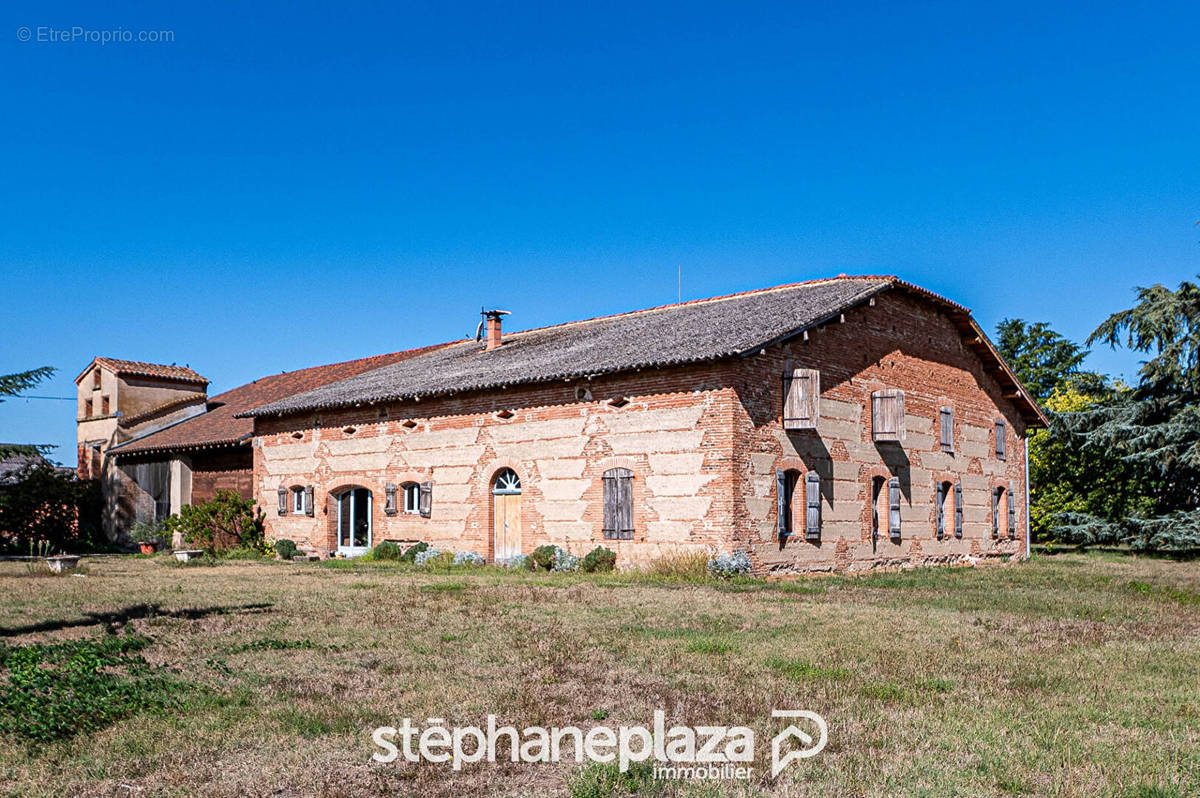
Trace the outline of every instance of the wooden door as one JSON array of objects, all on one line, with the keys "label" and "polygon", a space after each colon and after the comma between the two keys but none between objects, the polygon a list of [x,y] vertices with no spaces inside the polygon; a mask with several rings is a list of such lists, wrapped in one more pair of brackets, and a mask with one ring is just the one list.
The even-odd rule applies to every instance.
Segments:
[{"label": "wooden door", "polygon": [[493,498],[494,504],[494,556],[497,561],[507,559],[521,554],[522,543],[521,538],[520,494],[495,494]]}]

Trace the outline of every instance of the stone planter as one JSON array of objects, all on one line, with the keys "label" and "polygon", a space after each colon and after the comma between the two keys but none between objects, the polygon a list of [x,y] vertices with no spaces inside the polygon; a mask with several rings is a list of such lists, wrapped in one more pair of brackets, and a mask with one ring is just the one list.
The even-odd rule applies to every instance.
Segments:
[{"label": "stone planter", "polygon": [[45,558],[51,572],[56,573],[63,573],[69,571],[74,570],[78,564],[80,557],[73,555],[59,555]]},{"label": "stone planter", "polygon": [[157,543],[153,542],[139,542],[139,549],[141,554],[146,555],[154,554],[157,550]]},{"label": "stone planter", "polygon": [[203,556],[203,550],[187,549],[182,549],[180,550],[175,550],[173,553],[176,559],[181,562],[186,562]]}]

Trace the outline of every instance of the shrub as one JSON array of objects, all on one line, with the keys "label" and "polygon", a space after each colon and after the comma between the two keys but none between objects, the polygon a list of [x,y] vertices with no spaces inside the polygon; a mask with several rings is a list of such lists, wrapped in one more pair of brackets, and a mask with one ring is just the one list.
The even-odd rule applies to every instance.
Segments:
[{"label": "shrub", "polygon": [[454,552],[452,564],[458,566],[458,565],[481,566],[486,564],[485,559],[477,553],[471,552]]},{"label": "shrub", "polygon": [[723,554],[709,559],[707,566],[709,571],[718,578],[727,579],[739,576],[748,576],[751,571],[751,564],[748,554],[743,550],[738,550],[730,555]]},{"label": "shrub", "polygon": [[554,566],[557,547],[550,545],[544,545],[536,548],[533,552],[528,555],[528,565],[531,570],[551,570]]},{"label": "shrub", "polygon": [[374,547],[371,553],[371,559],[377,561],[402,561],[402,553],[398,544],[392,541],[383,541]]},{"label": "shrub", "polygon": [[0,552],[20,554],[34,541],[48,540],[54,550],[77,553],[112,549],[101,527],[103,502],[99,480],[78,480],[73,472],[61,471],[44,461],[23,468],[0,495]]},{"label": "shrub", "polygon": [[529,564],[529,559],[527,555],[516,555],[516,556],[496,561],[497,565],[503,567],[516,570],[528,570],[533,567]]},{"label": "shrub", "polygon": [[712,578],[708,567],[709,555],[702,551],[688,551],[668,554],[655,559],[632,574],[636,578],[659,582],[707,582]]},{"label": "shrub", "polygon": [[606,547],[598,546],[583,557],[579,567],[585,572],[590,573],[600,572],[605,573],[614,571],[616,560],[616,553]]},{"label": "shrub", "polygon": [[279,539],[274,542],[274,547],[277,554],[282,560],[291,560],[296,554],[298,549],[294,541],[287,539]]},{"label": "shrub", "polygon": [[451,552],[442,552],[441,550],[425,545],[425,548],[416,554],[414,561],[418,567],[436,567],[441,564],[439,561],[443,554],[448,555],[447,559],[452,561],[453,555]]},{"label": "shrub", "polygon": [[237,492],[230,490],[218,490],[211,501],[198,505],[184,505],[179,514],[170,516],[164,525],[166,532],[172,535],[178,531],[187,543],[210,552],[219,553],[236,548],[252,549],[261,552],[267,549],[263,535],[263,514],[261,510],[256,510],[254,500],[243,500]]},{"label": "shrub", "polygon": [[165,524],[161,521],[156,520],[154,521],[139,521],[133,524],[130,530],[130,537],[134,542],[143,543],[158,543],[168,536],[165,533]]},{"label": "shrub", "polygon": [[428,543],[421,541],[410,547],[404,551],[403,555],[399,558],[400,562],[414,563],[419,555],[430,548]]},{"label": "shrub", "polygon": [[577,571],[580,566],[581,558],[559,547],[555,547],[555,555],[552,570],[562,572]]}]

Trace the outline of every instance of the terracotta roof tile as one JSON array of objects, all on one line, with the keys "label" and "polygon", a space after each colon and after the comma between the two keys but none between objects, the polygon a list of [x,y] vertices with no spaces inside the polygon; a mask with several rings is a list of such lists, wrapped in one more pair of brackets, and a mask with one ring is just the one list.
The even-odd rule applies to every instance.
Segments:
[{"label": "terracotta roof tile", "polygon": [[[150,377],[191,383],[208,384],[208,380],[190,368],[173,365],[167,365],[103,357],[95,357],[94,362],[106,366],[118,374]],[[77,383],[87,369],[76,378]]]}]

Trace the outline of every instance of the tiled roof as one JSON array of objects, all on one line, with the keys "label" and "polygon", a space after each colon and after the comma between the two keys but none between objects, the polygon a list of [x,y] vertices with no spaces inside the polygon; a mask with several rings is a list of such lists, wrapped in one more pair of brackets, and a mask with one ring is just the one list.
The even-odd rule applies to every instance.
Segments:
[{"label": "tiled roof", "polygon": [[1011,387],[1027,421],[1040,425],[1046,420],[965,307],[892,276],[842,276],[799,283],[506,334],[502,346],[487,352],[474,340],[452,344],[415,358],[255,407],[244,415],[267,416],[480,390],[647,368],[657,368],[751,354],[823,323],[889,289],[901,290],[937,304],[978,348],[977,353],[1005,388]]},{"label": "tiled roof", "polygon": [[[118,374],[149,377],[191,383],[208,384],[208,380],[188,367],[183,367],[103,357],[96,357],[94,362],[105,366]],[[74,381],[78,382],[89,369],[85,369]]]},{"label": "tiled roof", "polygon": [[233,445],[248,439],[253,431],[253,420],[237,415],[260,404],[277,400],[382,367],[387,366],[438,348],[443,344],[316,367],[265,377],[210,398],[208,402],[208,411],[148,435],[111,448],[109,452],[121,455],[144,454],[167,450],[189,449]]}]

